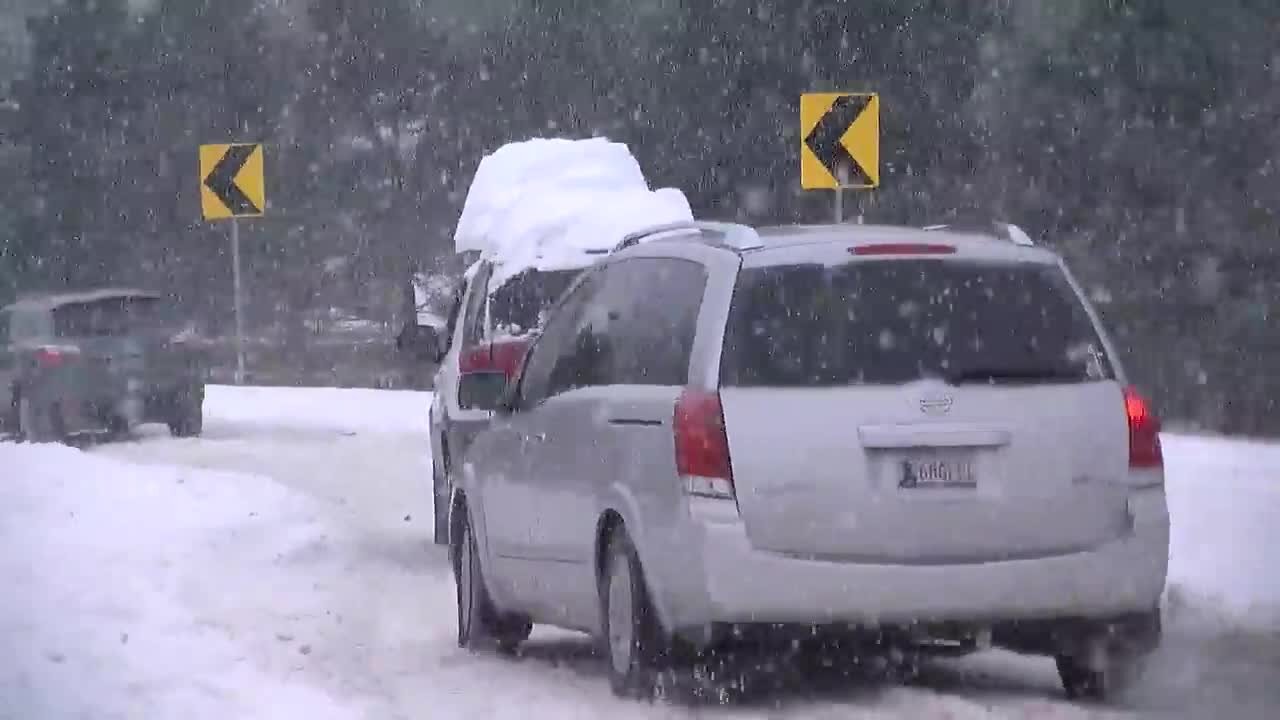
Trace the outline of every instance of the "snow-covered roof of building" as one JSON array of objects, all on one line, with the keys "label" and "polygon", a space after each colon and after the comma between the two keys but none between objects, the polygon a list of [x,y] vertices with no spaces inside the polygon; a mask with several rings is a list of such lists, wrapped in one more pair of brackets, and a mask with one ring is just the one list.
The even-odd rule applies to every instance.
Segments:
[{"label": "snow-covered roof of building", "polygon": [[587,267],[618,244],[625,234],[651,225],[693,219],[689,204],[682,191],[671,188],[651,190],[628,146],[601,137],[582,140],[537,139],[507,144],[483,159],[470,188],[455,234],[456,252],[478,251],[496,265],[490,287],[495,288],[526,269],[557,270]]}]

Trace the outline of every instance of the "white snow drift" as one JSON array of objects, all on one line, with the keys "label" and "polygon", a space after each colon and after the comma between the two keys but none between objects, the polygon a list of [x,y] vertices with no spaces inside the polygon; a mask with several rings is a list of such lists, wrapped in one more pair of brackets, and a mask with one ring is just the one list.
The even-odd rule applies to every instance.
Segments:
[{"label": "white snow drift", "polygon": [[349,433],[372,432],[397,433],[426,433],[428,425],[429,394],[409,391],[385,391],[361,389],[317,388],[286,388],[210,386],[206,390],[205,414],[218,424],[231,424],[248,429],[286,428],[291,429],[326,430]]},{"label": "white snow drift", "polygon": [[[301,648],[283,639],[315,631],[290,619],[290,610],[305,610],[314,585],[313,568],[294,569],[288,561],[323,541],[329,532],[310,501],[261,477],[121,463],[60,446],[0,444],[0,696],[0,718],[182,718],[220,720],[231,718],[355,718],[355,709],[320,690],[289,678],[292,666],[306,664]],[[270,597],[279,615],[237,611],[237,606],[270,608]],[[239,616],[244,624],[228,625],[227,619]]]},{"label": "white snow drift", "polygon": [[1232,628],[1280,631],[1280,568],[1275,559],[1280,542],[1280,445],[1227,439],[1164,435],[1171,524],[1171,540],[1168,603],[1173,614],[1190,610],[1187,620]]},{"label": "white snow drift", "polygon": [[[0,444],[0,720],[80,718],[307,718],[654,718],[700,715],[697,710],[612,699],[600,663],[580,636],[539,629],[520,660],[465,653],[454,645],[453,585],[442,552],[429,543],[429,478],[413,435],[425,435],[426,393],[210,387],[207,402],[207,438],[172,440],[161,429],[135,444],[109,446],[87,453],[62,447]],[[1272,633],[1280,632],[1280,583],[1272,557],[1280,542],[1280,445],[1169,435],[1165,437],[1172,525],[1170,618],[1231,640],[1182,647],[1164,666],[1156,689],[1194,716],[1253,717],[1274,698]],[[995,654],[940,668],[923,686],[851,690],[849,695],[780,698],[775,705],[727,708],[720,715],[754,717],[1092,717],[1095,712],[1060,701],[1051,662]]]}]

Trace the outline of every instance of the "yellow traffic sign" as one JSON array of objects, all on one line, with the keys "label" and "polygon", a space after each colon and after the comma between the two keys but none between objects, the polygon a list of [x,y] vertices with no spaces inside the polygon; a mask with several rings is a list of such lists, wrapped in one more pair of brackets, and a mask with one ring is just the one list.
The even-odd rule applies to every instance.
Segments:
[{"label": "yellow traffic sign", "polygon": [[200,145],[199,151],[201,200],[203,216],[207,220],[262,216],[265,211],[265,191],[263,146],[258,143]]},{"label": "yellow traffic sign", "polygon": [[879,186],[879,98],[875,93],[808,93],[800,95],[801,183],[803,189],[874,188]]}]

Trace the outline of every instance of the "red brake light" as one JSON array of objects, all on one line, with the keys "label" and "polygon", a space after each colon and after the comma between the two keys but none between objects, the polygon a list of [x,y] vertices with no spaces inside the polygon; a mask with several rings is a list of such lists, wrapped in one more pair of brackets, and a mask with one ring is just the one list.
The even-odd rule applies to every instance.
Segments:
[{"label": "red brake light", "polygon": [[849,249],[850,253],[856,256],[885,255],[932,255],[953,254],[957,251],[954,246],[942,244],[914,243],[879,243],[854,246]]},{"label": "red brake light", "polygon": [[675,446],[675,457],[678,473],[684,481],[686,491],[693,495],[722,498],[733,498],[733,482],[728,444],[721,402],[718,393],[686,389],[676,403],[673,422]]},{"label": "red brake light", "polygon": [[1161,427],[1159,419],[1155,416],[1146,400],[1132,387],[1124,390],[1124,399],[1129,431],[1130,468],[1159,468],[1163,466],[1162,446],[1159,435]]},{"label": "red brake light", "polygon": [[34,356],[37,366],[43,369],[52,369],[57,368],[63,365],[66,357],[64,352],[56,348],[50,348],[46,347],[37,349]]}]

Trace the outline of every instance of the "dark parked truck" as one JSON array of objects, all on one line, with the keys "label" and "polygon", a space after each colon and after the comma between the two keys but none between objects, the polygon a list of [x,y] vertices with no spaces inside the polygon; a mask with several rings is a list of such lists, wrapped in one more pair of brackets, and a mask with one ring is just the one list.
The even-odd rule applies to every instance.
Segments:
[{"label": "dark parked truck", "polygon": [[141,290],[108,289],[25,298],[0,310],[0,431],[29,441],[56,442],[87,434],[125,434],[143,422],[166,423],[173,435],[181,437],[200,435],[206,370],[203,354],[191,331],[180,322],[171,304],[160,295]]}]

